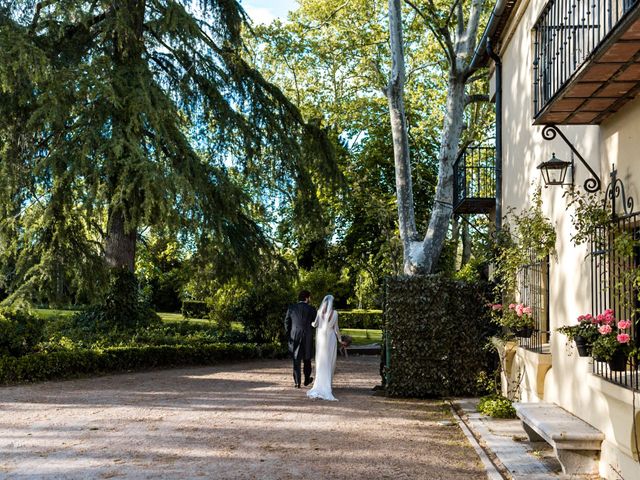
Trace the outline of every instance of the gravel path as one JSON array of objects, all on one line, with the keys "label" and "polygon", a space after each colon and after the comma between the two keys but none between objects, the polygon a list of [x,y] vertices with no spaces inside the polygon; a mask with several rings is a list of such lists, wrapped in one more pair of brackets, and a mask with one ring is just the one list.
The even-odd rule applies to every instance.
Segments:
[{"label": "gravel path", "polygon": [[372,386],[379,383],[378,357],[353,357],[338,360],[334,393],[340,402],[328,402],[306,399],[305,390],[292,388],[290,362],[276,360],[230,364],[213,367],[161,370],[24,386],[0,388],[0,478],[14,479],[31,478],[123,478],[300,479],[487,479],[477,456],[457,426],[447,426],[438,422],[451,418],[441,402],[391,399],[373,395]]}]

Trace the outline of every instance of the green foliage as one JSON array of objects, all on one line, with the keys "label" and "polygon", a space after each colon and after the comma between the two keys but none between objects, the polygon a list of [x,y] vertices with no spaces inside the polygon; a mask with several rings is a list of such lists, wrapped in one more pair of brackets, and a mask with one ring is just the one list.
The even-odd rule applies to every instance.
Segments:
[{"label": "green foliage", "polygon": [[383,319],[383,312],[380,310],[353,310],[349,311],[339,311],[339,325],[341,329],[375,329],[377,330],[382,329]]},{"label": "green foliage", "polygon": [[0,357],[0,384],[5,384],[77,377],[78,376],[161,367],[168,367],[194,365],[213,365],[226,361],[260,358],[282,357],[285,353],[279,345],[233,344],[215,343],[217,344],[187,345],[154,345],[62,350],[51,352],[30,354],[19,358],[7,356]]},{"label": "green foliage", "polygon": [[509,226],[505,225],[497,244],[496,269],[496,276],[500,293],[510,299],[516,297],[518,292],[517,274],[525,266],[555,254],[556,234],[554,224],[542,213],[542,201],[540,188],[538,188],[532,198],[531,205],[517,214],[511,212],[510,221],[514,226],[514,232],[510,230]]},{"label": "green foliage", "polygon": [[590,314],[582,316],[582,314],[578,319],[578,325],[567,325],[557,328],[556,331],[565,335],[569,341],[573,341],[577,335],[584,338],[585,342],[590,346],[599,335],[597,328],[597,323],[592,320],[595,320]]},{"label": "green foliage", "polygon": [[180,311],[182,295],[188,272],[187,266],[185,248],[178,240],[165,232],[153,231],[143,237],[144,241],[139,242],[139,246],[136,256],[136,275],[139,280],[142,293],[150,307],[160,312],[176,312]]},{"label": "green foliage", "polygon": [[23,310],[0,309],[0,356],[5,355],[20,356],[34,351],[37,344],[42,340],[44,332],[44,322],[40,319],[28,312]]},{"label": "green foliage", "polygon": [[125,269],[112,271],[112,276],[108,293],[103,304],[92,307],[74,317],[74,322],[77,327],[87,331],[104,333],[115,329],[128,330],[160,323],[160,318],[140,298],[137,279],[133,273]]},{"label": "green foliage", "polygon": [[494,361],[492,353],[483,348],[496,328],[491,322],[484,300],[488,286],[480,284],[468,284],[448,279],[440,275],[427,276],[401,277],[387,280],[385,319],[386,334],[391,343],[390,370],[386,372],[388,393],[393,396],[430,397],[465,395],[474,395],[478,388],[476,380],[480,372],[489,370],[488,366]]},{"label": "green foliage", "polygon": [[287,307],[293,297],[290,291],[278,285],[259,285],[246,292],[232,307],[235,320],[241,323],[249,341],[260,343],[280,342],[284,341],[284,319]]},{"label": "green foliage", "polygon": [[619,351],[626,357],[631,354],[631,347],[627,344],[622,344],[617,340],[615,335],[601,335],[596,338],[592,345],[592,355],[594,359],[601,361],[610,361]]},{"label": "green foliage", "polygon": [[186,318],[199,318],[197,319],[207,318],[209,315],[210,307],[206,301],[190,300],[183,300],[182,303],[181,314]]},{"label": "green foliage", "polygon": [[341,276],[338,272],[322,267],[318,267],[308,271],[304,270],[300,270],[300,279],[297,284],[296,290],[305,289],[311,291],[311,303],[318,305],[327,294],[332,294],[335,298],[335,304],[338,306],[345,305],[350,288],[345,278]]},{"label": "green foliage", "polygon": [[588,193],[583,192],[578,189],[572,189],[566,193],[569,199],[568,206],[574,209],[571,218],[574,229],[571,239],[576,246],[588,243],[593,240],[598,231],[608,228],[611,224],[611,219],[610,212],[607,210],[605,201],[601,198],[599,193]]},{"label": "green foliage", "polygon": [[499,304],[491,305],[491,310],[493,319],[497,324],[508,329],[513,333],[529,328],[534,328],[535,322],[531,314],[531,308],[526,306],[523,304],[511,304],[507,307]]},{"label": "green foliage", "polygon": [[[246,17],[238,1],[213,0],[199,6],[192,2],[128,2],[125,9],[107,3],[72,0],[43,6],[28,0],[6,1],[0,9],[0,274],[0,286],[15,300],[18,296],[57,304],[74,299],[78,294],[102,296],[103,290],[96,287],[110,249],[101,249],[119,232],[131,245],[112,258],[118,266],[133,260],[137,235],[149,227],[179,233],[195,255],[230,269],[248,271],[272,252],[265,231],[264,206],[276,191],[282,203],[311,206],[318,203],[319,182],[331,187],[338,176],[333,146],[318,119],[308,123],[298,108],[246,60],[245,35],[252,35]],[[93,303],[96,298],[79,298]]]},{"label": "green foliage", "polygon": [[477,407],[478,412],[485,414],[494,418],[505,418],[503,419],[517,418],[515,409],[513,406],[513,402],[507,398],[495,393],[490,395],[482,397]]}]

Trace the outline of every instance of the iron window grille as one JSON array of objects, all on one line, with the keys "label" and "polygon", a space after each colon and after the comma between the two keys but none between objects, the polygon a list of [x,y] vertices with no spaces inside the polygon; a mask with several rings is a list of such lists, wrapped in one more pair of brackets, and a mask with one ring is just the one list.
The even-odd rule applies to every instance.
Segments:
[{"label": "iron window grille", "polygon": [[[617,320],[627,319],[631,321],[630,333],[632,345],[640,346],[640,339],[638,333],[640,305],[638,297],[640,293],[634,274],[640,266],[640,212],[633,212],[634,199],[625,196],[624,185],[613,170],[611,174],[612,181],[605,195],[605,201],[611,209],[611,220],[609,225],[596,229],[591,238],[591,264],[592,312],[594,316],[609,308],[613,310]],[[613,383],[629,389],[640,390],[640,378],[637,362],[629,360],[625,371],[612,371],[607,363],[593,360],[593,373]],[[632,248],[623,250],[614,248],[615,243],[620,240],[631,240]],[[616,211],[616,199],[620,199],[624,211],[619,215]]]},{"label": "iron window grille", "polygon": [[549,353],[549,255],[542,258],[537,258],[534,252],[529,252],[529,258],[530,262],[518,271],[517,286],[520,302],[532,308],[532,315],[534,322],[532,337],[519,339],[519,345],[528,350],[539,353]]},{"label": "iron window grille", "polygon": [[[640,239],[640,213],[634,213],[613,219],[610,227],[598,229],[594,234],[591,241],[592,308],[594,316],[608,308],[614,311],[617,320],[628,319],[632,321],[630,332],[632,344],[636,346],[640,345],[637,333],[639,316],[638,289],[634,282],[633,273],[640,265],[640,249],[636,246],[627,254],[622,254],[614,249],[613,245],[623,235],[630,235],[636,244]],[[612,371],[607,363],[594,360],[593,365],[593,372],[611,382],[627,388],[639,390],[639,378],[638,365],[633,362],[628,362],[626,371]]]}]

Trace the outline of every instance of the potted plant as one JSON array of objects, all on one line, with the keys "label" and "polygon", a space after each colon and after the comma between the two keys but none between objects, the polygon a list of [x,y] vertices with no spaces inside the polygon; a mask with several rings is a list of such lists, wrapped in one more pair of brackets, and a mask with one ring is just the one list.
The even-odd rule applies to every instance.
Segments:
[{"label": "potted plant", "polygon": [[491,307],[494,319],[497,323],[508,329],[514,336],[522,338],[530,338],[533,332],[535,324],[532,315],[532,308],[521,303],[517,304],[511,304],[507,307],[509,308],[505,310],[501,304],[492,304]]},{"label": "potted plant", "polygon": [[568,340],[574,342],[578,351],[579,356],[584,357],[591,355],[591,350],[594,340],[600,335],[598,331],[597,317],[595,317],[590,314],[587,314],[578,316],[578,325],[569,325],[558,328],[555,330],[566,335]]},{"label": "potted plant", "polygon": [[613,311],[609,309],[596,317],[596,323],[599,325],[597,329],[599,334],[594,341],[592,345],[592,353],[595,360],[599,361],[608,362],[609,366],[612,371],[626,371],[627,361],[632,349],[630,342],[630,337],[628,330],[631,326],[631,320],[620,320],[617,323]]}]

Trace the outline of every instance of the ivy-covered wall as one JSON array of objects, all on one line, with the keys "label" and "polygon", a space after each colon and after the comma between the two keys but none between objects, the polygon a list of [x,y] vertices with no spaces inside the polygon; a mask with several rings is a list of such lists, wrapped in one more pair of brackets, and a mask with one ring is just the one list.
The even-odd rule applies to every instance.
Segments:
[{"label": "ivy-covered wall", "polygon": [[387,371],[387,393],[392,396],[416,397],[420,398],[469,395],[477,394],[477,375],[482,371],[490,372],[493,368],[493,353],[486,347],[489,337],[496,332],[496,326],[491,323],[487,305],[488,284],[473,284],[452,280],[438,275],[389,278],[386,284],[385,330],[390,343],[390,365]]}]

